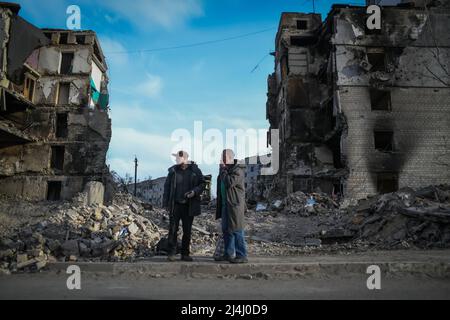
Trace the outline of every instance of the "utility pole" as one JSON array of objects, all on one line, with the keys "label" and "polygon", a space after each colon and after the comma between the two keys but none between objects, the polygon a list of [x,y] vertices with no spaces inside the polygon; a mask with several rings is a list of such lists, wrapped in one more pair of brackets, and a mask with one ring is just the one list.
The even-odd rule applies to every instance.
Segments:
[{"label": "utility pole", "polygon": [[137,174],[138,160],[136,155],[135,157],[135,161],[134,159],[135,165],[135,174],[134,191],[134,195],[136,198],[137,194]]},{"label": "utility pole", "polygon": [[312,0],[313,6],[313,13],[315,13],[315,0]]}]

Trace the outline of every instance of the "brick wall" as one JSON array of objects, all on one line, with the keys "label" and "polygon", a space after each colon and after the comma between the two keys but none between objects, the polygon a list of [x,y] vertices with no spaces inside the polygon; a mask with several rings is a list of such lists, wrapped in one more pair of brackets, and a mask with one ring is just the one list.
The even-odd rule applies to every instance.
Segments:
[{"label": "brick wall", "polygon": [[[348,132],[342,136],[342,152],[350,171],[345,188],[347,196],[364,197],[377,192],[377,184],[376,180],[377,172],[397,172],[399,189],[406,186],[415,187],[433,184],[450,183],[450,88],[391,88],[392,111],[371,111],[369,87],[341,87],[340,94],[341,107],[347,119]],[[393,134],[394,152],[382,152],[374,149],[374,130],[392,130]]]}]

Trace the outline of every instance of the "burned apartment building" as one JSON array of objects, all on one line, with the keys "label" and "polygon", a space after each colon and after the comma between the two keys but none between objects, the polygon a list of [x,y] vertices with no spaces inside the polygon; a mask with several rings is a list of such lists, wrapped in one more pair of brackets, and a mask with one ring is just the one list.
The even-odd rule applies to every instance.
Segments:
[{"label": "burned apartment building", "polygon": [[0,194],[20,196],[35,200],[46,200],[69,199],[82,190],[88,181],[103,181],[109,171],[105,164],[105,159],[111,136],[111,122],[108,114],[107,67],[98,39],[94,31],[75,31],[51,29],[39,29],[18,16],[20,6],[8,3],[0,3],[1,66],[0,143]]},{"label": "burned apartment building", "polygon": [[369,30],[366,25],[366,6],[334,5],[323,22],[319,14],[283,13],[276,36],[275,71],[268,79],[268,99],[266,109],[271,129],[278,129],[280,134],[280,170],[276,177],[277,189],[285,193],[321,191],[356,198],[393,191],[403,187],[416,187],[450,182],[450,33],[450,7],[448,1],[420,1],[405,3],[398,2],[394,5],[381,7],[381,30]]}]

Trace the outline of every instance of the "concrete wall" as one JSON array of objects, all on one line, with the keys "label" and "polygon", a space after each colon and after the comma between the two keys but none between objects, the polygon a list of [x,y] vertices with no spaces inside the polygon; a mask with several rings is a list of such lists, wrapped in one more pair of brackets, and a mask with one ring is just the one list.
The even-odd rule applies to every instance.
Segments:
[{"label": "concrete wall", "polygon": [[392,47],[418,46],[423,47],[444,47],[450,45],[450,34],[447,32],[448,28],[448,20],[449,8],[439,7],[438,8],[430,7],[428,11],[418,8],[382,8],[382,29],[380,33],[376,34],[367,34],[365,30],[366,7],[359,8],[341,8],[337,16],[335,27],[336,32],[333,36],[333,43],[337,45],[345,45],[371,46],[376,42]]},{"label": "concrete wall", "polygon": [[[387,67],[388,71],[381,74],[374,74],[365,70],[360,66],[361,62],[367,60],[367,48],[358,46],[336,46],[336,67],[338,71],[338,79],[337,83],[339,86],[356,85],[368,85],[378,80],[379,84],[385,86],[404,86],[427,87],[444,87],[443,83],[439,80],[450,81],[445,69],[441,67],[435,57],[436,53],[436,49],[427,47],[417,47],[413,46],[404,48],[392,48],[386,47],[381,43],[375,42],[373,46],[379,45],[386,50]],[[443,63],[450,60],[450,48],[439,48],[440,59]]]},{"label": "concrete wall", "polygon": [[50,163],[50,146],[39,143],[34,144],[29,144],[9,147],[0,149],[0,171],[2,176],[10,176],[23,173],[35,173],[48,171]]},{"label": "concrete wall", "polygon": [[83,190],[83,187],[86,182],[86,178],[81,176],[35,176],[29,175],[27,176],[16,176],[5,178],[0,180],[0,193],[12,196],[18,196],[37,201],[44,200],[47,198],[47,181],[62,181],[61,196],[61,200],[69,199],[71,198]]},{"label": "concrete wall", "polygon": [[73,66],[72,70],[72,74],[90,74],[92,69],[91,67],[92,55],[92,49],[88,46],[75,46],[67,45],[65,46],[57,46],[59,47],[52,46],[41,48],[39,50],[39,58],[38,71],[40,74],[51,75],[58,75],[60,70],[61,60],[61,52],[74,52]]},{"label": "concrete wall", "polygon": [[35,91],[35,103],[44,104],[56,105],[58,101],[58,83],[70,83],[69,99],[68,104],[63,105],[83,105],[87,106],[89,87],[89,77],[85,76],[81,77],[72,75],[73,76],[66,76],[62,78],[58,76],[43,76],[38,80]]}]

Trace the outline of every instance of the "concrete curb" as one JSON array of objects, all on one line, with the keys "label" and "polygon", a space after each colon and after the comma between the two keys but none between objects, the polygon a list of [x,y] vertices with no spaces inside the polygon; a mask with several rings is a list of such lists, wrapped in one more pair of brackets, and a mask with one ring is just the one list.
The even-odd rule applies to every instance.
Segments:
[{"label": "concrete curb", "polygon": [[65,272],[69,265],[78,265],[83,273],[85,272],[94,274],[98,273],[107,274],[114,276],[129,275],[143,276],[157,278],[179,277],[190,278],[228,278],[261,279],[304,277],[315,277],[344,276],[352,274],[366,275],[367,267],[371,265],[378,265],[383,275],[391,277],[418,276],[444,279],[450,277],[450,262],[402,261],[389,262],[383,261],[377,262],[372,260],[370,261],[343,262],[260,262],[237,265],[209,262],[195,262],[191,263],[181,262],[155,262],[151,261],[128,263],[121,262],[117,263],[110,263],[106,262],[96,263],[77,262],[71,263],[51,263],[46,270],[50,272]]}]

